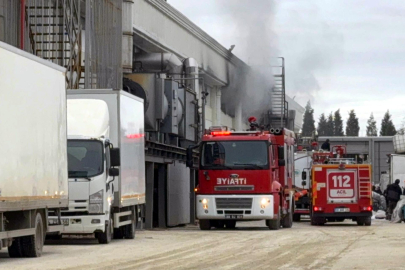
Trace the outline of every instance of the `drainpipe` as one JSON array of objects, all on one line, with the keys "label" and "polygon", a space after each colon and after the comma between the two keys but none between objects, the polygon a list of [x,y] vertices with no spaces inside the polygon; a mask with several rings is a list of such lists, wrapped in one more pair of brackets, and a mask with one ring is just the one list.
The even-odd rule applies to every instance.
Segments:
[{"label": "drainpipe", "polygon": [[236,106],[235,111],[235,130],[240,131],[242,130],[242,104],[240,100]]},{"label": "drainpipe", "polygon": [[216,90],[216,103],[215,101],[216,109],[215,107],[216,112],[215,115],[216,113],[215,125],[220,126],[221,124],[221,91],[220,87],[217,87]]},{"label": "drainpipe", "polygon": [[23,50],[24,50],[24,45],[25,21],[25,0],[21,0],[20,3],[20,49]]}]

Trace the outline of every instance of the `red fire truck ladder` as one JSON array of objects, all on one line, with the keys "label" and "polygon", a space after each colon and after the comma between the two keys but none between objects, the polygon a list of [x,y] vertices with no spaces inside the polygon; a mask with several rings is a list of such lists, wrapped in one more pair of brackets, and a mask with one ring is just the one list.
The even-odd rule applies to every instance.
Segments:
[{"label": "red fire truck ladder", "polygon": [[359,167],[358,172],[358,176],[359,182],[358,180],[359,190],[359,198],[370,198],[370,172],[369,168],[363,168]]}]

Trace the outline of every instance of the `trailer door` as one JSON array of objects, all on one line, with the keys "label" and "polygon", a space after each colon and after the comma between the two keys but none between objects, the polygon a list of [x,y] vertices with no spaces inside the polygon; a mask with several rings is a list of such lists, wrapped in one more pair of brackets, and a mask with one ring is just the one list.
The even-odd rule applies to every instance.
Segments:
[{"label": "trailer door", "polygon": [[357,192],[358,194],[357,187],[357,169],[348,169],[344,170],[334,169],[327,169],[327,193],[328,203],[336,203],[334,204],[343,203],[356,203],[358,199]]}]

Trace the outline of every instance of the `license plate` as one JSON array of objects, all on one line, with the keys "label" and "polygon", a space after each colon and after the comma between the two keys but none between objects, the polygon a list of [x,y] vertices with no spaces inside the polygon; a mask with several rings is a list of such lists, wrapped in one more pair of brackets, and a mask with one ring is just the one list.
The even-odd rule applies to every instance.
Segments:
[{"label": "license plate", "polygon": [[62,223],[64,226],[68,226],[69,224],[69,219],[61,219]]},{"label": "license plate", "polygon": [[348,208],[337,208],[336,207],[335,212],[350,212],[350,209]]},{"label": "license plate", "polygon": [[243,219],[243,215],[225,215],[225,218],[228,219]]}]

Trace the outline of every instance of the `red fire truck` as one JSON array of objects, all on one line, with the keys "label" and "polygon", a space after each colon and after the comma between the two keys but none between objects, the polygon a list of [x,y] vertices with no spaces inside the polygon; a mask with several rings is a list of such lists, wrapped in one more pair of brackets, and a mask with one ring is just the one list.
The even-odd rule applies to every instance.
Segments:
[{"label": "red fire truck", "polygon": [[[203,137],[199,146],[199,184],[197,188],[196,205],[196,210],[201,230],[208,230],[213,227],[220,228],[235,228],[237,221],[258,220],[266,220],[266,225],[273,230],[278,230],[281,226],[285,228],[292,227],[292,216],[294,209],[294,191],[292,187],[294,175],[294,164],[293,155],[295,139],[294,133],[286,129],[270,129],[270,131],[230,131],[225,127],[212,127]],[[192,167],[192,147],[187,150],[187,165]]]},{"label": "red fire truck", "polygon": [[[311,169],[311,176],[310,199],[311,205],[310,209],[311,225],[322,225],[327,222],[342,221],[345,219],[350,219],[357,222],[358,225],[363,225],[370,226],[372,213],[371,178],[371,164],[356,164],[354,159],[344,158],[346,151],[345,146],[334,146],[331,152],[325,152],[319,151],[313,153],[313,163]],[[302,178],[306,178],[306,172],[303,172]]]}]

